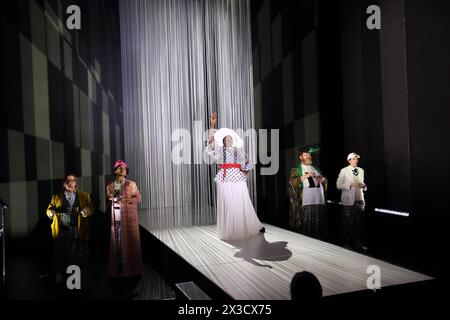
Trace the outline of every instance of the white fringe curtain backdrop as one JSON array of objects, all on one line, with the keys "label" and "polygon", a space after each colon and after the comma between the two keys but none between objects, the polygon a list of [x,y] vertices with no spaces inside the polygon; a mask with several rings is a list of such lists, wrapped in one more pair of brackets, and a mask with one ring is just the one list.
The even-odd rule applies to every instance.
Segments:
[{"label": "white fringe curtain backdrop", "polygon": [[[210,113],[217,111],[219,115],[218,128],[225,127],[245,130],[254,128],[254,118],[250,8],[249,0],[120,0],[120,23],[124,109],[125,159],[130,167],[130,177],[137,182],[142,194],[145,223],[154,228],[162,228],[215,223],[215,204],[216,190],[213,179],[218,166],[205,163],[203,155],[207,140]],[[172,141],[172,134],[177,129],[185,129],[191,134],[190,147],[186,154],[190,154],[190,164],[176,164],[172,162],[172,149],[177,143]],[[256,136],[244,137],[246,153],[256,162]],[[251,198],[256,207],[255,171],[249,175],[248,184]],[[195,121],[202,121],[201,131],[195,129]]]}]

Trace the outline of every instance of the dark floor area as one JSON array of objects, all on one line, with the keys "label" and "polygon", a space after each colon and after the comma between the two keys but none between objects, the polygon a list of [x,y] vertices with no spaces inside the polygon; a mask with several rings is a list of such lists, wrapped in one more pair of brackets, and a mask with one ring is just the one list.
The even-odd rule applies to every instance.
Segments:
[{"label": "dark floor area", "polygon": [[46,233],[39,232],[39,225],[35,233],[27,239],[8,241],[6,253],[6,286],[2,290],[3,297],[9,300],[116,300],[150,300],[175,299],[175,293],[153,268],[144,254],[144,273],[142,277],[124,278],[107,278],[107,241],[101,237],[93,237],[90,246],[89,262],[87,268],[81,271],[81,289],[68,290],[66,283],[69,273],[62,282],[57,284],[52,270],[51,247],[51,242]]},{"label": "dark floor area", "polygon": [[143,277],[125,278],[106,278],[106,258],[99,256],[91,256],[89,268],[87,272],[82,271],[81,290],[75,289],[69,290],[66,285],[66,281],[56,284],[53,274],[47,273],[41,273],[38,267],[39,263],[35,260],[29,252],[25,252],[21,250],[14,249],[8,257],[7,279],[6,286],[6,296],[8,300],[75,300],[79,299],[84,300],[150,300],[175,299],[175,294],[160,276],[152,268],[147,262],[144,266],[145,269]]}]

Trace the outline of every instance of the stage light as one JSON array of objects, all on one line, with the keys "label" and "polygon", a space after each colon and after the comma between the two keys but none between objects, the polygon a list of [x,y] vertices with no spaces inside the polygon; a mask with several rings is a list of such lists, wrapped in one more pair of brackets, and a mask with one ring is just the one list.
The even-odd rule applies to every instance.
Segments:
[{"label": "stage light", "polygon": [[407,217],[409,217],[409,213],[386,209],[375,208],[374,212],[375,211],[376,212],[389,214],[402,216]]}]

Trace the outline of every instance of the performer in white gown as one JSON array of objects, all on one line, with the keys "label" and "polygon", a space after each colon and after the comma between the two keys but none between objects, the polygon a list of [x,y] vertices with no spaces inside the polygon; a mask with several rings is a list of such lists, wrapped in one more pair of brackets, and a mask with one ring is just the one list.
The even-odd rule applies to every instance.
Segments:
[{"label": "performer in white gown", "polygon": [[227,128],[223,128],[214,133],[214,128],[217,121],[217,112],[212,115],[210,122],[209,141],[207,149],[207,153],[216,160],[220,168],[214,180],[217,187],[217,217],[218,237],[222,240],[230,240],[246,238],[265,231],[264,227],[258,218],[250,198],[247,186],[247,171],[254,169],[254,164],[250,163],[247,156],[243,150],[243,140],[232,130]]}]

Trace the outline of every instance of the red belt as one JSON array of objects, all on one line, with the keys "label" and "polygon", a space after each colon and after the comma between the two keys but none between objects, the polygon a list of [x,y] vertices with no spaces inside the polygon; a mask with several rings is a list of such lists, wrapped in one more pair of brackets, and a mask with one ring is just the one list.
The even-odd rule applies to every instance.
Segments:
[{"label": "red belt", "polygon": [[225,164],[221,164],[219,167],[222,169],[224,169],[223,180],[224,181],[226,174],[226,170],[232,168],[236,168],[240,169],[241,167],[241,165],[237,163],[227,163]]}]

